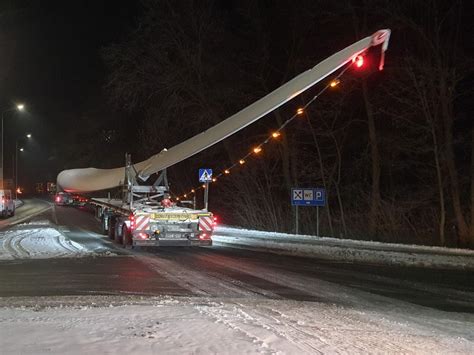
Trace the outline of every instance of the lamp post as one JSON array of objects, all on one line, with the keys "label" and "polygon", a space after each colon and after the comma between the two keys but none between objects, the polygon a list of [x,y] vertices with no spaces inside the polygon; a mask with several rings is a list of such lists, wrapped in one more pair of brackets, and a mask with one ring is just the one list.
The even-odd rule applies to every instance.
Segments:
[{"label": "lamp post", "polygon": [[2,111],[1,120],[1,144],[0,165],[0,188],[4,189],[4,121],[5,115],[7,112],[19,110],[17,111],[23,111],[24,109],[24,104],[20,104],[15,107],[8,109]]},{"label": "lamp post", "polygon": [[[15,142],[15,199],[17,199],[18,195],[18,151],[23,152],[24,150],[24,148],[22,147],[18,148],[18,144],[19,140],[23,137],[19,138],[17,138]],[[31,135],[33,134],[29,133],[24,136],[29,139],[33,136]]]}]

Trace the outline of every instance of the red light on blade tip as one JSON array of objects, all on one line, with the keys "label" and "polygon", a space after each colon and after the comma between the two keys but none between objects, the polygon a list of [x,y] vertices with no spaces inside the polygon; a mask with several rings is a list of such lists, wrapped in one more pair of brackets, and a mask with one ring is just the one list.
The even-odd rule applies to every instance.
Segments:
[{"label": "red light on blade tip", "polygon": [[357,56],[353,58],[353,63],[355,63],[355,65],[359,68],[363,66],[364,62],[364,58],[360,55]]}]

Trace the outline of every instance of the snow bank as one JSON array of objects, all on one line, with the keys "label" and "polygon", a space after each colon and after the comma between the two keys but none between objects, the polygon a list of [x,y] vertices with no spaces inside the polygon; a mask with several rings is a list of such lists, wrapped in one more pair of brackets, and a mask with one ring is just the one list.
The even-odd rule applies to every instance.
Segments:
[{"label": "snow bank", "polygon": [[474,270],[474,251],[469,250],[422,246],[385,243],[332,238],[259,231],[234,228],[223,226],[218,226],[212,238],[216,245],[224,245],[239,248],[271,252],[282,254],[317,258],[348,262],[357,262],[406,266],[415,266],[420,267],[465,269]]}]

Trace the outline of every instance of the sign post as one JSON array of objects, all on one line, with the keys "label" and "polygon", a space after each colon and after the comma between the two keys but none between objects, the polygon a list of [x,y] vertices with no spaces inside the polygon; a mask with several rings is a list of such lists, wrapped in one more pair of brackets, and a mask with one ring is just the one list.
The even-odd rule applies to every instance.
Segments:
[{"label": "sign post", "polygon": [[299,207],[297,204],[295,207],[296,211],[295,212],[295,234],[298,235],[299,233]]},{"label": "sign post", "polygon": [[317,208],[317,235],[319,238],[319,206],[315,207]]},{"label": "sign post", "polygon": [[208,204],[209,188],[209,182],[205,182],[204,201],[204,210],[207,211],[208,211]]},{"label": "sign post", "polygon": [[298,234],[299,232],[299,219],[298,206],[317,206],[317,222],[316,226],[317,230],[317,236],[319,236],[319,206],[326,206],[326,193],[325,189],[319,188],[291,188],[291,201],[292,205],[296,207],[295,219],[295,233]]},{"label": "sign post", "polygon": [[209,188],[209,184],[212,180],[212,173],[213,175],[212,169],[199,169],[199,181],[204,183],[204,207],[205,211],[208,211],[208,206]]}]

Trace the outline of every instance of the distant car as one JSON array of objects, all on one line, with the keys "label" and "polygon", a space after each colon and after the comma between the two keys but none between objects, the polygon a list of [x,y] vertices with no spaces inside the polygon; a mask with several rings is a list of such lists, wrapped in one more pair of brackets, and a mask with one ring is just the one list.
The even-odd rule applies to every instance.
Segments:
[{"label": "distant car", "polygon": [[70,194],[63,192],[59,192],[55,195],[55,199],[54,200],[56,205],[66,206],[67,205],[72,205],[74,202],[73,198]]},{"label": "distant car", "polygon": [[15,212],[15,202],[12,197],[11,190],[6,190],[0,189],[0,213],[1,217],[6,218],[4,217],[14,216]]},{"label": "distant car", "polygon": [[86,198],[79,195],[72,195],[73,203],[73,205],[78,206],[84,206],[86,204],[87,200]]}]

